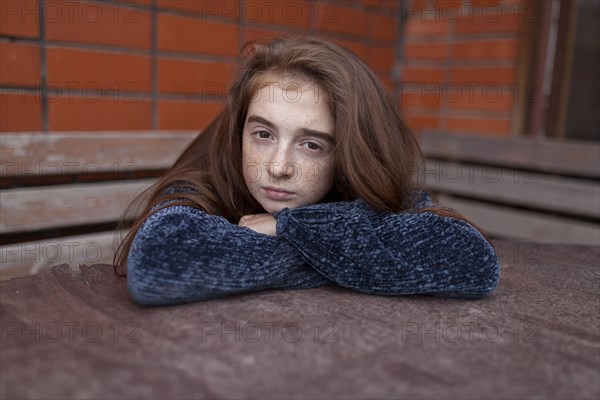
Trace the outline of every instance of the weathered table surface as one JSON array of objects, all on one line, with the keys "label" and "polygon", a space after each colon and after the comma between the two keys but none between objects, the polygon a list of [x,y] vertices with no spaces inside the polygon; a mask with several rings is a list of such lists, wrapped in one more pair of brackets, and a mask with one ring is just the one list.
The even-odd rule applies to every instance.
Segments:
[{"label": "weathered table surface", "polygon": [[179,306],[145,308],[132,304],[123,279],[115,278],[110,265],[81,266],[79,273],[64,265],[38,275],[0,282],[0,315],[2,330],[0,361],[0,398],[309,398],[313,399],[414,398],[516,398],[597,399],[600,395],[600,248],[497,241],[502,259],[500,286],[494,295],[484,300],[459,300],[423,296],[393,297],[365,295],[334,286],[296,291],[268,291]]}]

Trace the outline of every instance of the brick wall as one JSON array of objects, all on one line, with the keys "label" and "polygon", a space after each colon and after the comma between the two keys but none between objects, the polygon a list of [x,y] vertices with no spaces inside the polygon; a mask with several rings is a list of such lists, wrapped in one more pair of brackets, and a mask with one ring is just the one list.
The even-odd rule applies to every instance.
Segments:
[{"label": "brick wall", "polygon": [[506,0],[437,1],[414,1],[406,7],[402,20],[406,22],[404,34],[404,52],[401,90],[398,94],[407,119],[415,131],[428,130],[457,133],[502,136],[511,136],[519,133],[517,114],[526,100],[527,83],[518,79],[520,68],[527,67],[520,65],[520,43],[527,25],[536,22],[535,9],[525,2]]},{"label": "brick wall", "polygon": [[[0,131],[144,130],[157,129],[201,129],[215,116],[221,107],[238,52],[245,41],[294,33],[309,33],[328,38],[351,48],[372,67],[396,96],[410,123],[416,130],[432,129],[456,132],[473,132],[505,136],[512,133],[511,123],[517,104],[513,98],[518,62],[519,31],[523,18],[515,17],[515,1],[376,1],[371,0],[307,2],[303,1],[242,1],[144,0],[131,1],[0,1]],[[455,19],[456,9],[463,15]],[[494,90],[502,92],[496,100]]]},{"label": "brick wall", "polygon": [[347,45],[368,60],[390,87],[397,35],[396,2],[339,2],[313,3],[293,1],[231,2],[175,0],[139,1],[135,2],[13,1],[1,0],[1,58],[2,110],[0,130],[6,131],[135,130],[162,129],[201,129],[219,110],[240,48],[245,41],[291,33],[316,33]]}]

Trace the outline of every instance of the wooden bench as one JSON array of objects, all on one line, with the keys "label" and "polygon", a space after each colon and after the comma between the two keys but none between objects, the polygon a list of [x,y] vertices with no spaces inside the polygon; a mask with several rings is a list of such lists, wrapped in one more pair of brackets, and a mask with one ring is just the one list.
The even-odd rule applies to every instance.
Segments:
[{"label": "wooden bench", "polygon": [[62,263],[76,264],[111,263],[116,245],[115,227],[128,203],[167,169],[195,136],[196,132],[159,132],[158,133],[104,132],[80,133],[76,132],[44,134],[0,134],[0,172],[2,179],[0,194],[0,280],[38,272],[50,266]]},{"label": "wooden bench", "polygon": [[480,136],[460,136],[435,133],[421,133],[419,139],[422,149],[427,158],[423,179],[440,204],[461,211],[494,237],[507,237],[536,242],[600,245],[600,146],[597,142],[536,140],[519,138],[503,139]]},{"label": "wooden bench", "polygon": [[[74,267],[78,264],[111,263],[116,245],[115,227],[128,203],[167,169],[195,136],[196,132],[114,132],[31,134],[0,134],[0,173],[2,177],[0,193],[0,279],[36,273],[53,265],[68,263]],[[599,145],[595,144],[539,142],[521,139],[504,140],[472,136],[464,137],[426,133],[418,136],[427,159],[427,167],[424,172],[426,183],[440,204],[454,208],[470,217],[494,237],[511,237],[530,241],[587,244],[599,244],[600,192],[598,181],[600,176]]]}]

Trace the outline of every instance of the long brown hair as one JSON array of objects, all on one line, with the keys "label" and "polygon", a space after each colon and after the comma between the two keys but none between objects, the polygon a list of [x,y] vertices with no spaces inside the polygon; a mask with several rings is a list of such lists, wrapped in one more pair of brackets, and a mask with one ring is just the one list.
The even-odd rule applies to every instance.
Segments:
[{"label": "long brown hair", "polygon": [[[322,92],[315,95],[324,96],[335,122],[334,134],[336,139],[334,151],[336,161],[334,184],[322,202],[355,200],[361,198],[378,210],[389,212],[401,212],[411,209],[416,200],[415,195],[423,184],[421,177],[423,157],[417,141],[403,121],[392,97],[371,69],[351,51],[339,45],[313,37],[297,36],[273,40],[269,43],[251,42],[243,46],[241,62],[235,75],[222,112],[192,141],[165,175],[129,205],[122,219],[121,228],[132,215],[138,215],[116,251],[114,261],[115,272],[122,277],[126,270],[128,254],[135,234],[149,216],[163,207],[175,205],[187,205],[201,209],[210,214],[222,216],[236,224],[243,215],[265,212],[246,187],[242,167],[242,132],[249,104],[266,73],[311,80]],[[474,226],[489,241],[485,233],[462,215],[448,208],[432,207],[418,210],[463,220]],[[192,189],[164,196],[165,189],[176,182],[179,187]],[[168,205],[152,209],[165,200],[175,200]]]}]

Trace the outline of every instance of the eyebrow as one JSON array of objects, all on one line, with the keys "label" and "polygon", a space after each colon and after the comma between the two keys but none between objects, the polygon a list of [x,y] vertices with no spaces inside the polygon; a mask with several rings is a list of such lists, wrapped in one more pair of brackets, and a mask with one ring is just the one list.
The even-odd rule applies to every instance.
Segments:
[{"label": "eyebrow", "polygon": [[[331,143],[335,143],[335,140],[333,136],[324,132],[319,131],[307,128],[300,128],[300,131],[305,135],[320,138],[327,141]],[[275,124],[263,117],[256,115],[252,115],[247,118],[247,123],[255,122],[263,124],[272,129],[276,130]]]}]

